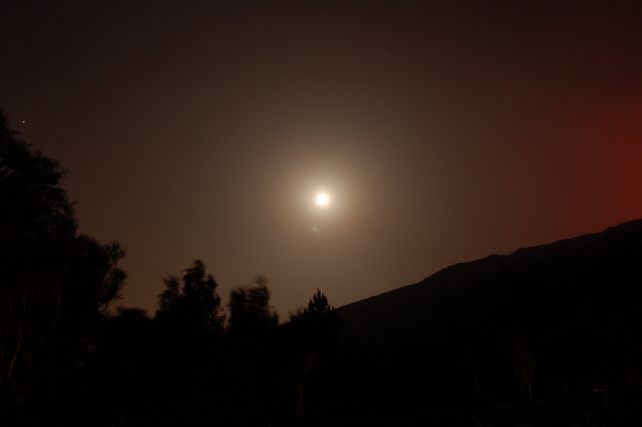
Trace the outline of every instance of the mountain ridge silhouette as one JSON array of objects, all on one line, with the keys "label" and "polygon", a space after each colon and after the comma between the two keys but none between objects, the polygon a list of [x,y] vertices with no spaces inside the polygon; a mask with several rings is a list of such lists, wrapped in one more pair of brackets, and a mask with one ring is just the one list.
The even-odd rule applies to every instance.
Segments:
[{"label": "mountain ridge silhouette", "polygon": [[[480,395],[506,402],[520,386],[515,376],[516,365],[530,359],[536,367],[532,372],[534,389],[541,397],[560,384],[577,389],[599,382],[623,383],[626,369],[637,372],[642,358],[642,315],[638,309],[642,300],[642,219],[623,223],[600,232],[517,250],[508,255],[493,255],[474,261],[458,263],[441,270],[419,282],[337,308],[337,314],[358,358],[373,377],[368,386],[386,396],[388,389],[404,390],[398,400],[433,398],[447,394],[449,401],[470,398],[476,388]],[[426,384],[440,388],[440,393],[422,391]],[[482,385],[472,384],[471,376]]]}]

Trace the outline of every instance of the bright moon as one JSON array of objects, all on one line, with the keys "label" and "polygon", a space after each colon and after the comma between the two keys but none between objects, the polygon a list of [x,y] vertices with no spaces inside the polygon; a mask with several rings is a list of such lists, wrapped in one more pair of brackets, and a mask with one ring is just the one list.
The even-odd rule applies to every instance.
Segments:
[{"label": "bright moon", "polygon": [[327,195],[322,193],[318,195],[316,200],[319,205],[325,205],[327,204],[329,200]]}]

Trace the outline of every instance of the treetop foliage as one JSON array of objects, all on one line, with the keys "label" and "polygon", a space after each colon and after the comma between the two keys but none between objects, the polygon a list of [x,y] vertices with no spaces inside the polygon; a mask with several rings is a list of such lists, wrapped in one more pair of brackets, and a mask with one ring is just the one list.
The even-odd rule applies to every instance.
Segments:
[{"label": "treetop foliage", "polygon": [[228,330],[233,334],[238,333],[254,334],[263,332],[278,325],[278,316],[272,309],[269,304],[270,295],[267,285],[267,279],[263,276],[258,276],[255,280],[254,284],[244,287],[240,286],[230,292],[230,300],[228,304],[229,312]]},{"label": "treetop foliage", "polygon": [[14,236],[20,232],[62,234],[73,235],[76,230],[76,222],[73,216],[73,205],[68,201],[66,190],[60,185],[67,172],[57,161],[44,156],[39,152],[31,152],[29,144],[17,137],[17,133],[9,129],[7,120],[0,111],[0,221],[3,237]]},{"label": "treetop foliage", "polygon": [[186,269],[182,278],[183,285],[181,286],[177,277],[170,276],[164,280],[166,288],[159,296],[159,302],[160,308],[156,315],[162,323],[165,319],[172,322],[185,323],[192,331],[209,332],[220,332],[223,327],[225,318],[222,313],[221,300],[216,291],[217,284],[213,276],[205,274],[206,267],[202,260],[195,260],[190,268]]},{"label": "treetop foliage", "polygon": [[317,291],[308,303],[307,312],[322,315],[331,312],[335,310],[334,306],[329,305],[327,297],[317,288]]}]

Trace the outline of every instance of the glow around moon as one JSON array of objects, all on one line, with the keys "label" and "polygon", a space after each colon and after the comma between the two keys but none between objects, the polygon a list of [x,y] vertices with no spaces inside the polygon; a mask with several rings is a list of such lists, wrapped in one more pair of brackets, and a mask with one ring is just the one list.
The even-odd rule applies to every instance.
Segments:
[{"label": "glow around moon", "polygon": [[316,200],[317,204],[321,206],[327,205],[329,201],[327,194],[323,193],[319,194],[318,193]]}]

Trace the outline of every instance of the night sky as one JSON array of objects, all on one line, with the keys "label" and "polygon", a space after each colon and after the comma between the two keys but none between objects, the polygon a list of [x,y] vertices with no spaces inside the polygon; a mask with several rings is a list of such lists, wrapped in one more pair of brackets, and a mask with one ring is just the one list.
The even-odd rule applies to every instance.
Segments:
[{"label": "night sky", "polygon": [[[116,238],[129,252],[122,265],[129,275],[123,305],[147,308],[153,315],[164,276],[181,273],[195,259],[202,259],[217,281],[225,304],[231,288],[251,282],[257,274],[266,275],[274,306],[283,319],[320,289],[336,307],[417,282],[452,264],[594,232],[642,216],[642,1],[539,1],[311,2],[71,1],[44,2],[4,1],[0,7],[0,106],[13,129],[35,149],[61,162],[71,173],[63,183],[75,204],[80,230],[106,243]],[[328,193],[329,203],[322,207],[314,202],[319,191]]]}]

